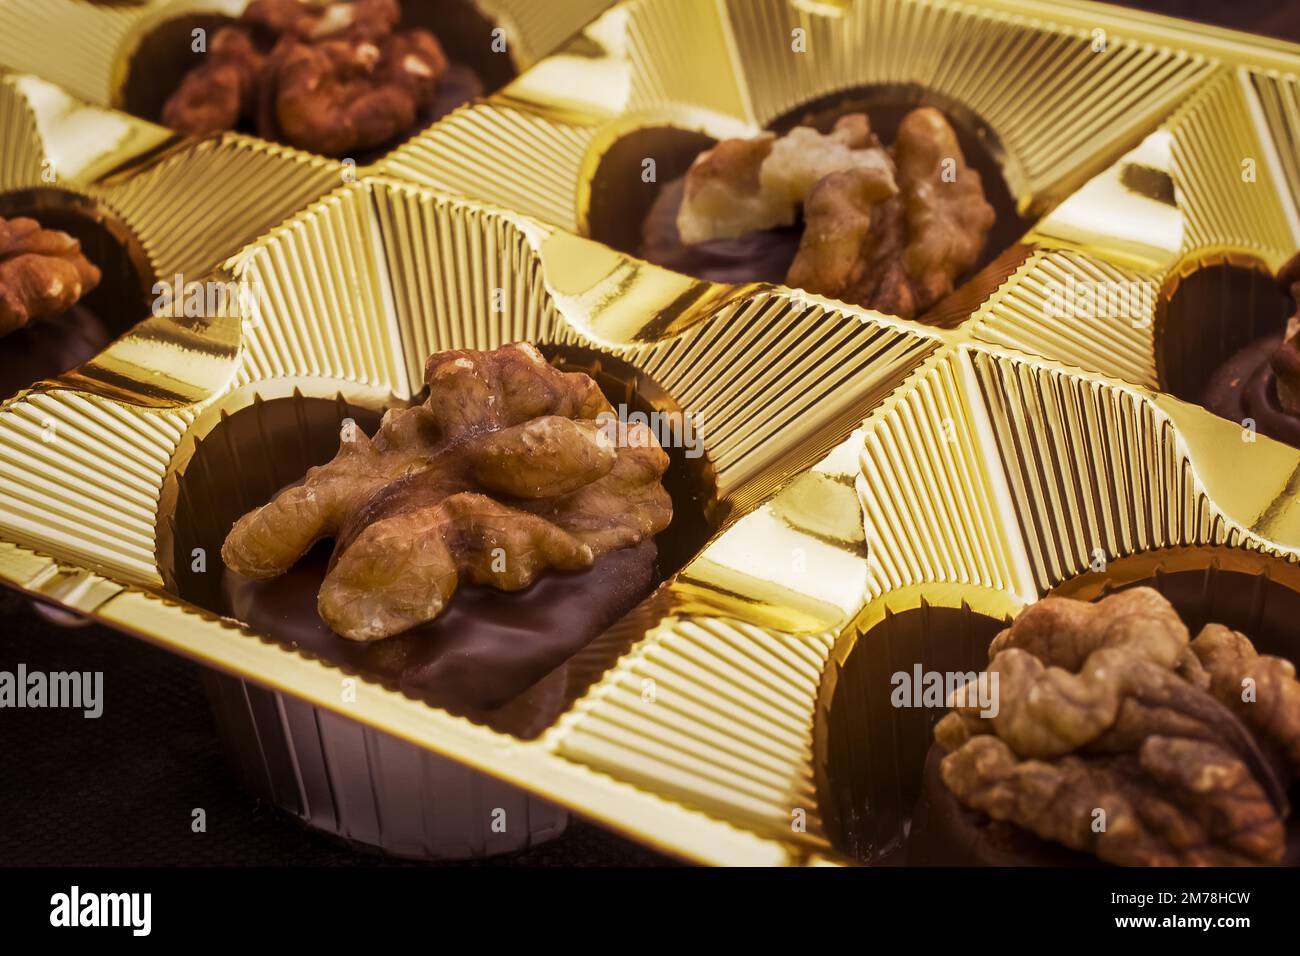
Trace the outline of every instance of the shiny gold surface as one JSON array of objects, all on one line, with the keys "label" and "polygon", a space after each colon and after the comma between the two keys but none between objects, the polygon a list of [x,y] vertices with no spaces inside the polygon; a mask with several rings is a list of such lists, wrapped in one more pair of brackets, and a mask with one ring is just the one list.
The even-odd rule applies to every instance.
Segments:
[{"label": "shiny gold surface", "polygon": [[[1243,443],[1239,427],[1156,390],[1155,309],[1102,325],[1051,312],[1052,290],[1067,282],[1155,284],[1207,253],[1249,256],[1275,267],[1298,242],[1296,48],[1090,4],[852,2],[635,0],[617,5],[500,95],[457,113],[356,181],[339,185],[337,167],[235,137],[181,146],[117,116],[113,149],[77,142],[70,104],[43,106],[27,80],[0,84],[0,187],[29,185],[50,141],[66,144],[79,189],[107,200],[140,230],[156,263],[188,262],[259,291],[256,312],[146,321],[92,364],[0,406],[0,580],[205,663],[285,691],[523,786],[670,853],[711,864],[849,863],[829,837],[817,757],[827,695],[853,646],[889,615],[923,606],[962,608],[999,620],[1051,591],[1093,596],[1101,561],[1112,580],[1135,580],[1159,567],[1260,569],[1300,588],[1300,451],[1263,438]],[[178,599],[164,584],[177,477],[224,413],[293,392],[383,407],[414,398],[430,351],[519,340],[592,348],[628,362],[700,418],[715,482],[706,511],[717,533],[689,564],[610,631],[622,652],[574,707],[535,741],[513,739],[363,680],[353,702],[340,696],[342,673]],[[1020,250],[950,303],[944,329],[892,319],[779,287],[711,285],[655,268],[579,235],[592,165],[624,132],[666,120],[717,134],[754,127],[822,91],[884,82],[923,82],[981,116],[998,136],[1021,206],[1044,214]],[[785,62],[784,43],[795,26],[834,56]],[[242,202],[200,234],[175,225],[223,202]],[[222,177],[261,186],[248,192],[221,188]],[[1256,158],[1254,182],[1240,179],[1241,159]],[[266,209],[293,185],[296,206]],[[1096,28],[1107,30],[1107,53],[1091,51]],[[1070,78],[1045,93],[1043,75]]]},{"label": "shiny gold surface", "polygon": [[[761,127],[795,107],[839,90],[918,86],[980,119],[1005,157],[1004,170],[1011,191],[1026,212],[1047,210],[1158,123],[1197,85],[1222,67],[1213,53],[1173,49],[1101,6],[1082,22],[1057,21],[1051,5],[1035,6],[1033,16],[1017,16],[1000,3],[973,5],[887,0],[810,4],[777,0],[730,0],[716,4],[676,0],[626,0],[586,28],[583,33],[493,98],[458,112],[381,161],[381,172],[507,205],[573,231],[583,227],[590,181],[603,155],[614,142],[633,131],[666,125],[722,137]],[[1051,76],[1070,77],[1069,83],[1044,83]]]}]

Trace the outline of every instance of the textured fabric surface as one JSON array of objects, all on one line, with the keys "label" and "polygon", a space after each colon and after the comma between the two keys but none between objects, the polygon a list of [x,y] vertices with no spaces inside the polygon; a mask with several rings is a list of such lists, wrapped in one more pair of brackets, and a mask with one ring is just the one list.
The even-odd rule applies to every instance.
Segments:
[{"label": "textured fabric surface", "polygon": [[[0,588],[0,670],[13,672],[21,662],[31,671],[103,671],[103,716],[87,720],[79,710],[0,709],[0,749],[4,768],[0,776],[0,865],[375,865],[392,862],[310,831],[295,819],[256,802],[238,787],[224,761],[195,665],[145,643],[98,626],[66,629],[49,624],[21,596]],[[646,866],[670,861],[589,823],[575,819],[562,837],[526,852],[462,866]],[[191,822],[196,807],[205,811],[207,832],[192,833]]]}]

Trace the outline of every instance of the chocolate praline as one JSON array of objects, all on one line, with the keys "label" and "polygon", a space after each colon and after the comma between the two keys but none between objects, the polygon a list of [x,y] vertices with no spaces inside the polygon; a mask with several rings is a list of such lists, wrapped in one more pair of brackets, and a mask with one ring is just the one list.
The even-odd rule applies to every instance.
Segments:
[{"label": "chocolate praline", "polygon": [[42,380],[53,377],[83,364],[104,349],[112,339],[112,335],[104,323],[94,311],[83,304],[78,304],[63,312],[36,319],[0,339],[0,401]]},{"label": "chocolate praline", "polygon": [[[230,613],[248,626],[296,648],[454,712],[491,721],[491,713],[505,707],[577,653],[652,592],[658,580],[657,549],[653,541],[610,552],[585,571],[569,573],[547,572],[525,591],[509,592],[469,584],[458,589],[444,612],[432,622],[377,642],[357,642],[338,636],[317,614],[317,596],[329,563],[330,543],[317,545],[287,573],[271,580],[254,581],[226,569],[222,584]],[[535,714],[542,727],[556,714]]]},{"label": "chocolate praline", "polygon": [[1252,420],[1256,432],[1300,448],[1300,418],[1287,412],[1278,401],[1276,389],[1276,373],[1271,362],[1283,340],[1280,336],[1259,339],[1239,351],[1215,370],[1205,387],[1200,404],[1221,417],[1240,423]]},{"label": "chocolate praline", "polygon": [[[1094,867],[1106,865],[1095,857],[1040,838],[1036,834],[1010,823],[995,820],[984,813],[966,808],[944,783],[940,768],[945,751],[934,743],[927,754],[921,791],[912,820],[902,863],[917,866],[987,866],[1004,867],[1075,866]],[[1300,819],[1293,813],[1286,823],[1286,849],[1280,866],[1300,866]],[[1294,792],[1291,802],[1296,803]]]}]

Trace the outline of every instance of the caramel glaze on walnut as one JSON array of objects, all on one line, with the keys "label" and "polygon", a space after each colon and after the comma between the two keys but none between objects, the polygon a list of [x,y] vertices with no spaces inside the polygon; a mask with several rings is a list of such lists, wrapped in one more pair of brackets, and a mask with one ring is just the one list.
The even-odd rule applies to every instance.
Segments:
[{"label": "caramel glaze on walnut", "polygon": [[163,123],[182,132],[198,135],[233,129],[245,118],[254,122],[260,135],[326,155],[341,156],[378,147],[412,128],[433,100],[449,62],[435,37],[426,30],[396,31],[401,14],[396,0],[358,0],[328,3],[305,0],[253,0],[236,25],[217,30],[203,64],[188,73],[163,108]]},{"label": "caramel glaze on walnut", "polygon": [[785,279],[788,285],[910,319],[926,311],[952,291],[956,278],[976,265],[996,216],[985,198],[980,174],[967,165],[955,133],[940,111],[920,107],[905,116],[892,149],[886,151],[872,131],[865,113],[842,116],[829,135],[801,126],[779,138],[768,132],[753,139],[726,140],[699,156],[688,173],[677,225],[684,242],[692,244],[793,223],[802,204],[804,230],[801,245]]},{"label": "caramel glaze on walnut", "polygon": [[946,753],[940,766],[943,782],[964,805],[1110,863],[1124,865],[1231,865],[1280,863],[1285,849],[1286,789],[1300,770],[1300,687],[1290,662],[1257,653],[1247,637],[1215,623],[1206,626],[1193,641],[1174,608],[1156,590],[1136,587],[1092,604],[1050,597],[1029,608],[990,645],[989,675],[998,675],[997,715],[983,717],[979,705],[955,695],[952,711],[935,726],[935,739]]},{"label": "caramel glaze on walnut", "polygon": [[419,406],[387,413],[374,437],[344,434],[339,455],[234,524],[221,552],[227,567],[253,579],[284,574],[319,538],[334,537],[335,551],[317,603],[320,616],[338,634],[361,642],[388,637],[437,617],[462,579],[510,591],[527,587],[542,571],[587,569],[604,553],[637,544],[668,526],[673,503],[661,483],[669,459],[647,426],[631,424],[617,442],[602,418],[614,412],[594,381],[584,374],[558,372],[530,345],[518,344],[491,351],[449,351],[432,356],[426,366],[429,398]]},{"label": "caramel glaze on walnut", "polygon": [[36,220],[28,218],[0,219],[0,336],[13,332],[35,319],[65,311],[99,284],[101,272],[82,255],[79,241],[61,231],[43,229]]}]

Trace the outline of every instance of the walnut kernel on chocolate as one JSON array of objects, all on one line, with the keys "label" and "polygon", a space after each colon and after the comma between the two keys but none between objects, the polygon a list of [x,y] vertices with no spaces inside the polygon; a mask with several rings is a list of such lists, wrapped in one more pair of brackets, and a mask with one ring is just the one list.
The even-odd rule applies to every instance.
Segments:
[{"label": "walnut kernel on chocolate", "polygon": [[684,243],[697,243],[794,223],[800,206],[815,183],[831,173],[858,168],[870,169],[888,188],[889,195],[895,193],[891,163],[875,138],[863,113],[843,117],[829,135],[802,126],[779,138],[768,132],[752,139],[728,139],[698,156],[687,177],[685,193],[677,222]]},{"label": "walnut kernel on chocolate", "polygon": [[786,275],[786,284],[911,319],[926,311],[952,291],[957,277],[975,267],[996,217],[985,197],[980,174],[967,165],[955,133],[940,111],[919,107],[904,118],[893,146],[886,150],[871,130],[866,114],[843,115],[829,135],[801,126],[778,138],[770,132],[752,139],[729,139],[700,155],[688,173],[677,225],[683,242],[690,245],[795,223],[801,209],[805,227],[800,248]]},{"label": "walnut kernel on chocolate", "polygon": [[[1174,608],[1155,590],[1136,587],[1093,604],[1050,597],[1025,610],[990,646],[989,673],[998,675],[999,705],[990,717],[961,700],[935,727],[935,740],[946,753],[940,766],[943,782],[965,806],[1111,863],[1125,865],[1228,865],[1280,863],[1285,850],[1286,790],[1295,774],[1300,753],[1300,688],[1290,662],[1258,654],[1246,636],[1211,623],[1193,641]],[[1260,696],[1248,702],[1241,693],[1247,677]]]},{"label": "walnut kernel on chocolate", "polygon": [[102,274],[83,254],[78,240],[61,231],[43,229],[36,220],[28,218],[0,219],[0,336],[13,332],[33,320],[69,309],[84,295],[98,286]]},{"label": "walnut kernel on chocolate", "polygon": [[373,439],[360,434],[344,441],[337,456],[238,521],[223,544],[222,555],[227,567],[250,578],[272,578],[286,572],[319,538],[334,538],[336,550],[317,602],[320,616],[339,635],[364,642],[390,636],[435,618],[443,611],[462,579],[508,591],[527,587],[542,571],[587,569],[604,553],[638,544],[670,524],[673,504],[661,483],[669,459],[647,428],[623,443],[613,442],[599,417],[612,414],[611,406],[589,376],[557,371],[530,345],[520,344],[489,351],[459,350],[433,355],[425,366],[430,397],[420,406],[387,413]]},{"label": "walnut kernel on chocolate", "polygon": [[189,73],[164,106],[162,120],[176,130],[197,135],[233,129],[246,122],[256,127],[259,135],[323,154],[340,156],[381,146],[414,127],[433,100],[449,62],[435,37],[426,30],[396,31],[401,13],[395,0],[356,0],[352,2],[316,3],[305,0],[253,0],[236,25],[218,31],[202,64]]}]

